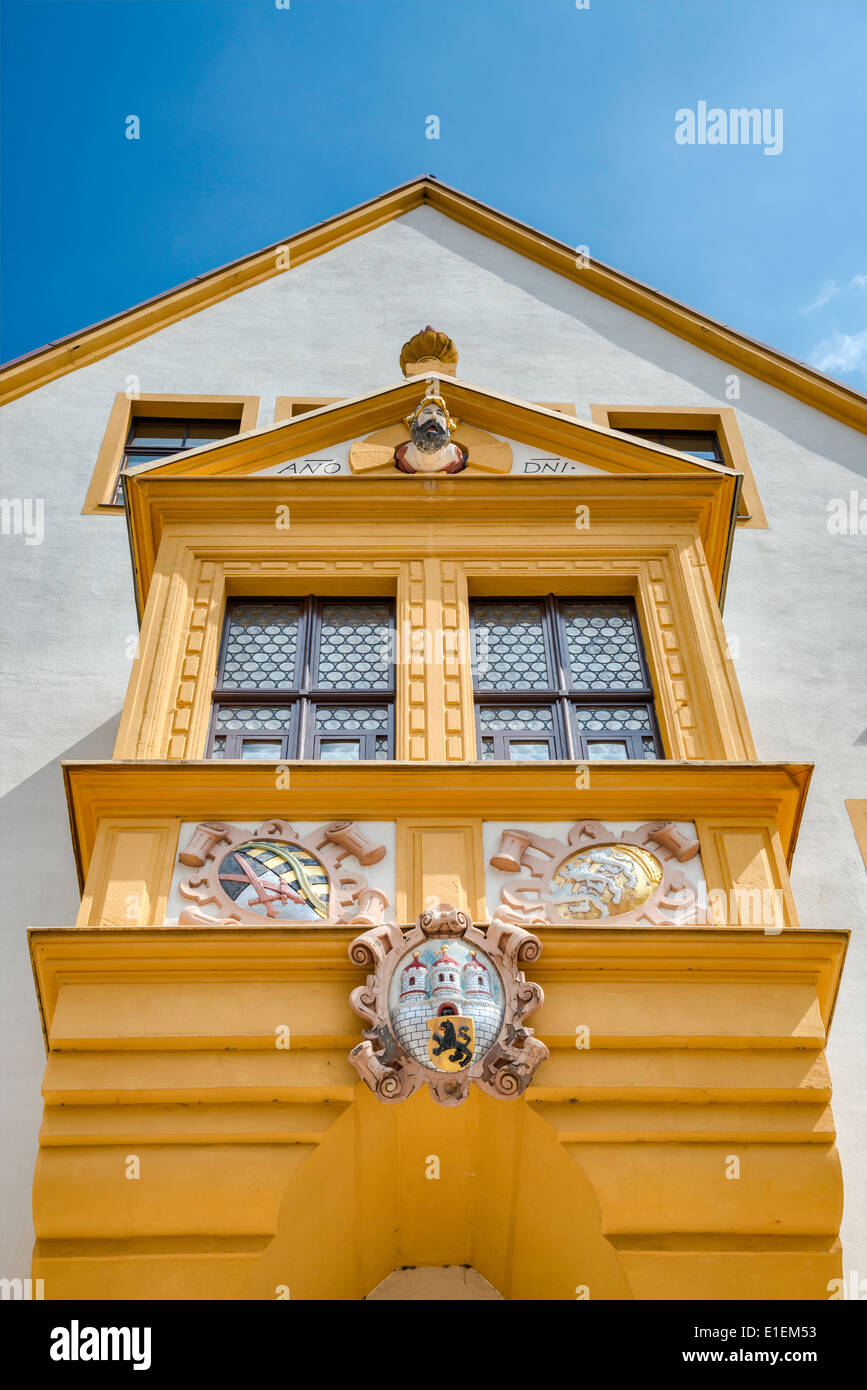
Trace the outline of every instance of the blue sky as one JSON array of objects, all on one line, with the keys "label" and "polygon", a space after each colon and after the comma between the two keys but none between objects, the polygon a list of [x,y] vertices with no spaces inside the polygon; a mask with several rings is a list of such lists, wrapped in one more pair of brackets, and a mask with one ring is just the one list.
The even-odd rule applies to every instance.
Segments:
[{"label": "blue sky", "polygon": [[[865,177],[867,13],[866,0],[593,0],[583,9],[572,0],[288,0],[165,0],[4,0],[3,10],[3,254],[2,359],[12,358],[354,205],[425,171],[769,343],[867,391],[867,181]],[[766,155],[761,144],[679,144],[674,113],[699,105],[782,110],[782,150]],[[125,136],[130,114],[140,118],[140,139]],[[439,118],[439,139],[427,139],[431,114]]]}]

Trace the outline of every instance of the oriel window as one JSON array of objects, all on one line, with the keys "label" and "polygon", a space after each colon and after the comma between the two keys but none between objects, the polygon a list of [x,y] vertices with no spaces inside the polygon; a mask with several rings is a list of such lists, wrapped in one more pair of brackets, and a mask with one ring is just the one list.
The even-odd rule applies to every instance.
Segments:
[{"label": "oriel window", "polygon": [[478,600],[471,604],[478,757],[482,760],[544,761],[549,759],[600,760],[654,759],[662,756],[652,691],[635,606],[630,598],[561,598],[549,594],[546,598]]},{"label": "oriel window", "polygon": [[228,604],[221,645],[208,748],[209,758],[277,760],[296,758],[325,760],[385,760],[393,757],[394,725],[393,603],[385,599],[319,599],[311,596],[303,599],[233,599]]}]

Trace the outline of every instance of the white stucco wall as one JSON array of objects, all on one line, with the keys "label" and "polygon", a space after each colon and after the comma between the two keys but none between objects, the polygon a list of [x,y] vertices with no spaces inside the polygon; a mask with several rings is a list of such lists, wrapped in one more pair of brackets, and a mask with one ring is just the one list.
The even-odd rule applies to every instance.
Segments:
[{"label": "white stucco wall", "polygon": [[804,926],[850,926],[854,935],[829,1048],[846,1181],[845,1267],[867,1269],[867,1187],[857,1169],[864,1152],[862,1060],[867,1044],[864,941],[867,882],[843,801],[867,793],[867,717],[864,712],[867,537],[828,534],[828,500],[866,491],[867,449],[864,437],[741,372],[739,400],[724,395],[730,367],[645,321],[425,208],[13,402],[2,414],[3,498],[44,498],[46,531],[41,545],[26,545],[23,536],[0,536],[4,599],[0,628],[4,741],[2,839],[5,914],[0,932],[3,1039],[2,1276],[27,1275],[31,1249],[30,1186],[41,1110],[39,1092],[44,1056],[25,939],[27,925],[70,924],[79,906],[60,771],[61,759],[110,756],[128,678],[136,625],[124,522],[115,516],[81,516],[81,507],[114,397],[134,374],[144,392],[260,395],[260,424],[271,423],[276,395],[349,396],[399,380],[398,353],[403,341],[426,322],[446,329],[459,345],[461,377],[488,388],[530,400],[573,401],[586,420],[591,402],[660,405],[735,405],[771,529],[737,532],[725,617],[760,758],[817,763],[792,877]]}]

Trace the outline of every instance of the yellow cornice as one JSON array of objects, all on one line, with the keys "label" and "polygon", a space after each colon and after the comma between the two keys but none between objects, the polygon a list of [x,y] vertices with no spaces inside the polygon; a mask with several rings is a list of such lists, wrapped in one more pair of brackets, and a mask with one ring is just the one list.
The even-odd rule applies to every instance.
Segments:
[{"label": "yellow cornice", "polygon": [[192,280],[134,308],[15,360],[0,373],[0,402],[11,400],[67,373],[99,359],[246,288],[282,274],[425,203],[463,225],[660,326],[732,366],[770,384],[855,429],[867,433],[867,396],[591,258],[578,267],[575,249],[425,175],[298,234]]},{"label": "yellow cornice", "polygon": [[[163,980],[195,978],[200,984],[285,979],[301,970],[308,978],[343,983],[347,993],[362,980],[364,971],[350,963],[347,948],[359,927],[318,927],[277,925],[267,928],[198,928],[34,927],[27,934],[45,1036],[52,1026],[60,987],[81,980],[91,988],[138,980],[152,986],[155,970]],[[784,929],[772,935],[753,928],[678,927],[674,928],[585,927],[581,929],[538,927],[533,929],[543,942],[542,960],[526,972],[534,980],[582,983],[588,980],[644,979],[657,984],[660,978],[712,983],[736,980],[778,986],[781,976],[808,979],[816,988],[826,1034],[830,1025],[849,938],[848,930]],[[251,1049],[274,1044],[269,1021],[260,1038],[248,1034],[239,1044]],[[349,1048],[355,1043],[355,1035],[315,1040]],[[537,1101],[559,1096],[536,1087],[533,1098]],[[550,1035],[549,1044],[563,1046],[563,1040]]]},{"label": "yellow cornice", "polygon": [[[623,534],[631,525],[636,545],[653,525],[699,535],[717,597],[723,593],[740,476],[724,472],[723,476],[706,473],[654,475],[577,475],[541,478],[518,476],[429,479],[402,476],[291,478],[279,476],[235,478],[137,477],[128,480],[127,505],[138,604],[143,613],[161,541],[167,532],[198,551],[243,546],[248,557],[273,558],[287,553],[288,533],[274,529],[278,506],[289,506],[294,550],[309,559],[333,555],[340,535],[354,554],[414,555],[430,549],[434,524],[437,554],[459,558],[490,536],[515,559],[528,548],[538,556],[539,528],[548,528],[545,554],[574,553],[583,535],[596,539],[605,524]],[[587,533],[574,529],[577,505],[588,506],[592,524]],[[371,516],[383,518],[375,529],[369,526]]]},{"label": "yellow cornice", "polygon": [[137,818],[174,817],[190,820],[262,820],[278,815],[290,821],[326,819],[335,816],[363,821],[419,815],[451,822],[458,806],[462,818],[564,820],[692,820],[700,816],[766,817],[776,822],[787,863],[791,862],[812,769],[811,764],[677,762],[591,763],[588,788],[576,789],[576,763],[358,763],[286,762],[291,790],[277,790],[275,763],[208,761],[163,762],[114,760],[102,762],[66,762],[63,768],[77,866],[83,886],[100,820],[129,814],[133,807]]}]

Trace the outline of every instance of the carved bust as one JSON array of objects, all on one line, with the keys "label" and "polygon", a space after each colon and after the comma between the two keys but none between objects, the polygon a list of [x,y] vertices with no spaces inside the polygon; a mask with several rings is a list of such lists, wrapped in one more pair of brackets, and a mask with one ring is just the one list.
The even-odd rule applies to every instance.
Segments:
[{"label": "carved bust", "polygon": [[452,441],[452,432],[458,423],[450,416],[444,401],[440,395],[427,395],[422,399],[414,412],[405,422],[409,429],[411,439],[395,448],[394,457],[397,468],[406,473],[416,474],[452,473],[461,472],[467,465],[467,452],[457,443]]}]

